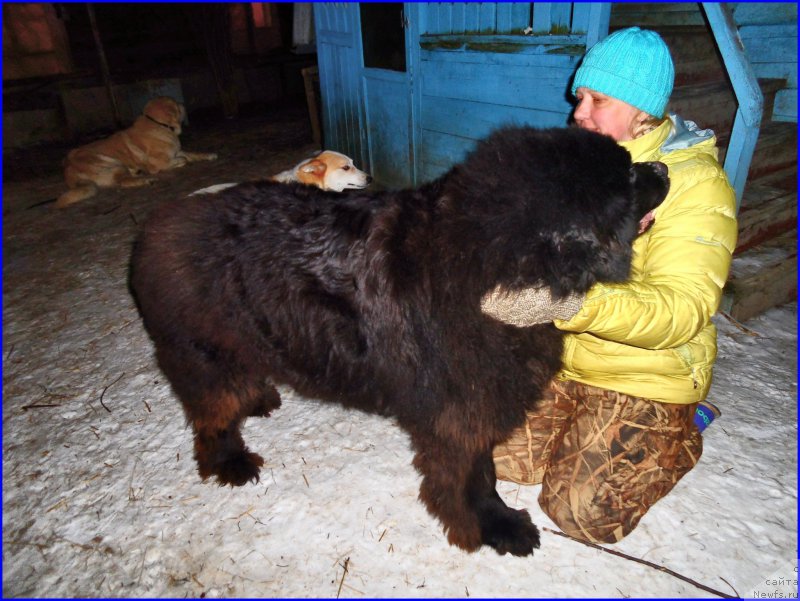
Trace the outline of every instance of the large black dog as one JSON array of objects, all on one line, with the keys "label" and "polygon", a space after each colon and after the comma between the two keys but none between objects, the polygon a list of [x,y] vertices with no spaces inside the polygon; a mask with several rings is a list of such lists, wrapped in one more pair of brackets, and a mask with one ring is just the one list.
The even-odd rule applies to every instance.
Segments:
[{"label": "large black dog", "polygon": [[507,508],[496,492],[492,448],[507,438],[559,367],[563,336],[550,324],[518,329],[481,314],[480,297],[499,284],[511,289],[544,282],[558,295],[587,290],[594,282],[626,280],[639,219],[663,200],[668,188],[665,166],[659,163],[632,164],[629,153],[608,137],[577,129],[506,128],[481,141],[467,159],[437,180],[418,189],[341,195],[306,186],[265,181],[244,184],[204,198],[164,203],[154,210],[134,248],[130,283],[159,362],[193,427],[199,475],[236,486],[257,479],[262,458],[245,447],[239,428],[247,416],[266,416],[281,404],[275,384],[288,384],[300,394],[394,417],[410,435],[422,480],[419,498],[442,523],[450,543],[472,552],[487,543],[501,553],[530,554],[540,540],[527,512]]}]

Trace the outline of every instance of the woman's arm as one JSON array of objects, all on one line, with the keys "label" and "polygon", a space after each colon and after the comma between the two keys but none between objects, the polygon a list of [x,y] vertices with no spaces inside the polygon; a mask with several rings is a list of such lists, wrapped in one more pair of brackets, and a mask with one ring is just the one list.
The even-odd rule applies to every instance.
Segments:
[{"label": "woman's arm", "polygon": [[645,257],[637,263],[642,265],[642,273],[635,274],[630,282],[619,284],[596,284],[589,292],[579,312],[568,321],[555,320],[556,327],[569,332],[588,332],[598,337],[638,347],[656,349],[677,346],[690,340],[706,325],[718,307],[727,277],[737,234],[734,193],[721,173],[681,192],[657,213],[656,223],[646,235]]}]

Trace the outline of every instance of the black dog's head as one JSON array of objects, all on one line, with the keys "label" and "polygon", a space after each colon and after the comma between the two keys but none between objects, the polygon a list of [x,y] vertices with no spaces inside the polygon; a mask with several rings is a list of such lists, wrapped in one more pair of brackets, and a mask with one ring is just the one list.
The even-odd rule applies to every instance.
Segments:
[{"label": "black dog's head", "polygon": [[[584,292],[597,281],[620,282],[629,279],[632,256],[632,245],[640,230],[640,221],[651,211],[663,202],[669,190],[669,181],[666,164],[658,162],[631,163],[627,156],[626,170],[621,163],[615,178],[602,178],[598,172],[598,185],[589,192],[588,200],[591,208],[584,207],[586,219],[575,218],[567,227],[553,232],[551,243],[556,255],[545,281],[550,285],[554,295],[561,296],[573,292]],[[608,166],[607,162],[599,161],[600,169]],[[627,185],[623,184],[623,179],[627,179]]]},{"label": "black dog's head", "polygon": [[499,130],[481,142],[462,164],[453,171],[445,185],[448,199],[453,200],[452,209],[465,217],[461,221],[481,224],[475,230],[482,240],[485,283],[514,289],[537,283],[547,284],[556,296],[585,291],[597,281],[624,281],[629,275],[633,241],[638,234],[640,219],[664,200],[669,188],[666,166],[660,163],[632,163],[630,153],[609,137],[577,128],[536,129],[525,127],[513,127]]}]

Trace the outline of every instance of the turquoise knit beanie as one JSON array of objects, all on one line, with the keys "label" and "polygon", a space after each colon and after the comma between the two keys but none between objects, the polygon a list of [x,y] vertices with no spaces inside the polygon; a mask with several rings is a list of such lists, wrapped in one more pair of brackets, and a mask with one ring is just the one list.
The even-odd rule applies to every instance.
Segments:
[{"label": "turquoise knit beanie", "polygon": [[617,31],[595,45],[588,51],[575,75],[571,89],[573,96],[578,87],[585,87],[625,102],[655,117],[662,117],[673,88],[674,78],[674,66],[668,47],[661,37],[654,31],[632,27]]}]

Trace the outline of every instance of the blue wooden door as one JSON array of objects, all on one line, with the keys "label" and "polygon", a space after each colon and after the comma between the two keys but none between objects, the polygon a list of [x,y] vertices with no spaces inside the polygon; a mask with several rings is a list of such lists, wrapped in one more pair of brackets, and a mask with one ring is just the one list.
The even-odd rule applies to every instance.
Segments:
[{"label": "blue wooden door", "polygon": [[411,27],[404,3],[322,3],[314,5],[326,146],[353,156],[359,166],[371,173],[377,183],[388,188],[402,187],[414,181],[414,148],[412,98],[413,56],[410,60],[406,48],[413,47],[410,41]]},{"label": "blue wooden door", "polygon": [[414,5],[399,3],[360,3],[360,22],[364,66],[363,73],[363,91],[371,173],[378,183],[388,188],[400,188],[416,181],[414,170],[414,121],[413,117],[414,73],[418,53],[409,50],[419,46],[414,31],[415,21],[407,11],[417,9]]},{"label": "blue wooden door", "polygon": [[358,4],[344,3],[315,3],[314,9],[321,94],[325,147],[351,156],[359,167],[369,170],[363,104],[361,96],[361,73],[362,69],[361,46],[358,12]]}]

